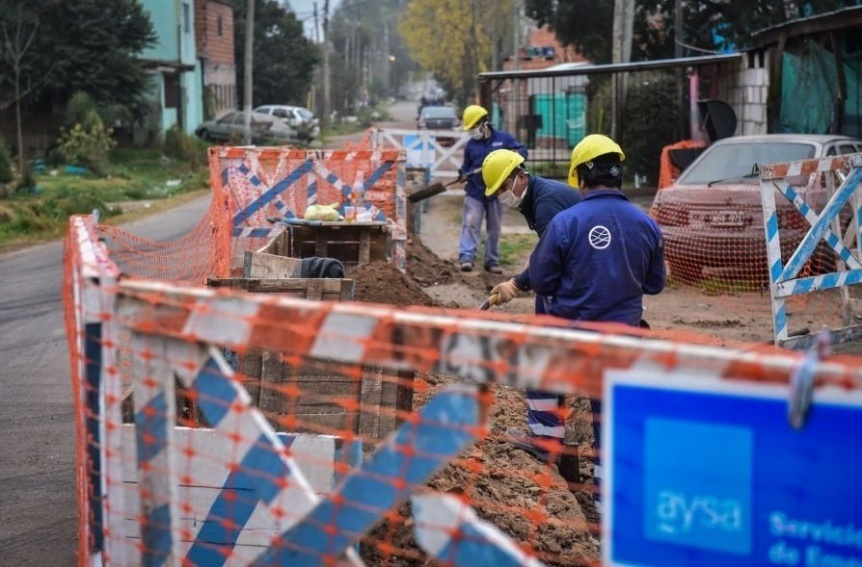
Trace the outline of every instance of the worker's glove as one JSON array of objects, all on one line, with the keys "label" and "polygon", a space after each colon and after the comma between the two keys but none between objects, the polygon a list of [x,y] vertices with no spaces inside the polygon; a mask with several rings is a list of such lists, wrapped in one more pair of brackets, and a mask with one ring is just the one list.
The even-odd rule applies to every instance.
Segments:
[{"label": "worker's glove", "polygon": [[459,171],[458,179],[457,177],[456,183],[461,183],[466,181],[467,177],[464,173],[460,173]]},{"label": "worker's glove", "polygon": [[492,305],[501,305],[507,303],[513,299],[518,295],[519,291],[514,279],[509,280],[497,285],[491,291],[489,298],[489,303]]}]

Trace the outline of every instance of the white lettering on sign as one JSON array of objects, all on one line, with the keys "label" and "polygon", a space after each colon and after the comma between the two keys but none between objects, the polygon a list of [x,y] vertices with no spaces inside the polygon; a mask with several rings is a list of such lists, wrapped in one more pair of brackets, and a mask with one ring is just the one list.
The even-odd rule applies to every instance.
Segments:
[{"label": "white lettering on sign", "polygon": [[724,499],[707,495],[687,495],[681,492],[667,491],[662,491],[658,494],[657,515],[659,522],[659,529],[670,534],[688,533],[700,529],[718,529],[730,532],[742,531],[742,504],[734,499]]}]

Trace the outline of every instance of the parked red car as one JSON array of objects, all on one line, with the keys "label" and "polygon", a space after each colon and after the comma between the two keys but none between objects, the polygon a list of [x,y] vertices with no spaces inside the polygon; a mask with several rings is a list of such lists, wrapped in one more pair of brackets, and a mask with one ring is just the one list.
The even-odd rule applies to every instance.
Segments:
[{"label": "parked red car", "polygon": [[[665,255],[672,275],[683,282],[695,283],[707,278],[740,281],[756,286],[769,282],[767,253],[758,165],[793,161],[851,153],[862,152],[862,141],[842,136],[826,135],[774,134],[724,138],[708,148],[684,171],[673,185],[657,192],[650,212],[661,227],[665,243]],[[793,205],[780,195],[776,195],[782,255],[786,262],[810,227]],[[800,189],[800,196],[818,213],[828,200],[827,188],[816,185]],[[832,255],[824,244],[818,251],[824,260]],[[835,265],[823,265],[819,272],[831,270]]]}]

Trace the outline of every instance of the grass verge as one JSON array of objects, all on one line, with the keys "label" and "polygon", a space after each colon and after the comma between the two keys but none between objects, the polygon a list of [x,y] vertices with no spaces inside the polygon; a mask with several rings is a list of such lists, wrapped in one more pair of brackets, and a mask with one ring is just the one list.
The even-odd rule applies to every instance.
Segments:
[{"label": "grass verge", "polygon": [[[142,149],[122,149],[112,153],[110,167],[102,177],[86,173],[74,173],[62,166],[35,176],[36,186],[32,191],[15,193],[0,201],[0,250],[7,251],[58,238],[65,234],[69,216],[76,214],[88,214],[97,209],[104,222],[124,222],[178,205],[177,197],[188,195],[190,199],[203,194],[209,189],[209,175],[205,159],[177,160],[166,158],[158,150]],[[123,202],[147,200],[149,206],[132,214],[124,214]]]}]

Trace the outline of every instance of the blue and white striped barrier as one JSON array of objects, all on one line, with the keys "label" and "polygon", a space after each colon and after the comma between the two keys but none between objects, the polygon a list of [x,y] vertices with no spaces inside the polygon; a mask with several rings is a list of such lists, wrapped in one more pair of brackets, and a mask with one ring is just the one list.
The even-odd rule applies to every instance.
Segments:
[{"label": "blue and white striped barrier", "polygon": [[[780,346],[795,348],[808,348],[816,342],[816,334],[810,333],[792,337],[788,325],[787,298],[816,291],[841,288],[862,282],[862,246],[859,230],[862,213],[862,153],[817,160],[809,160],[764,166],[760,169],[761,193],[770,277],[775,343]],[[781,230],[775,196],[776,191],[793,204],[811,227],[785,264],[781,253]],[[811,258],[821,241],[826,242],[846,268],[814,276],[798,278],[798,274]],[[809,206],[787,179],[805,179],[808,189],[820,183],[826,188],[834,188],[836,175],[840,177],[849,171],[840,186],[835,188],[823,210],[819,215]],[[831,335],[833,342],[844,342],[862,338],[862,326],[853,324],[845,317],[845,328],[832,329]],[[848,230],[855,230],[852,248],[847,245],[841,233],[841,210],[850,202],[854,217]],[[844,294],[845,313],[849,313],[849,298]]]}]

